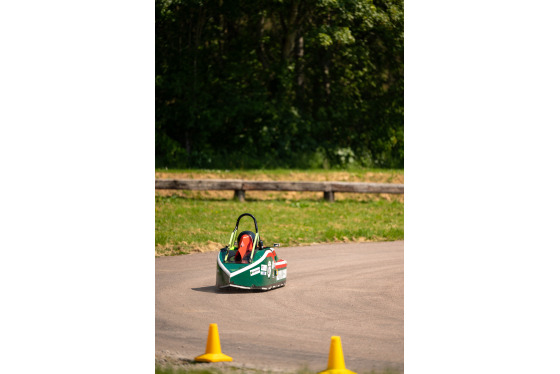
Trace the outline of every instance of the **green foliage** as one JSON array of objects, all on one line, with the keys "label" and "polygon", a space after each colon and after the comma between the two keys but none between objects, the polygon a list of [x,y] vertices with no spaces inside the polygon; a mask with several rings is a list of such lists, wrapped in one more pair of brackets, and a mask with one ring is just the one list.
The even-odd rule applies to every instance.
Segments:
[{"label": "green foliage", "polygon": [[320,167],[353,164],[380,167],[403,167],[404,158],[403,111],[404,16],[402,0],[280,1],[230,1],[156,0],[156,130],[156,166],[195,168],[209,167],[230,168]]}]

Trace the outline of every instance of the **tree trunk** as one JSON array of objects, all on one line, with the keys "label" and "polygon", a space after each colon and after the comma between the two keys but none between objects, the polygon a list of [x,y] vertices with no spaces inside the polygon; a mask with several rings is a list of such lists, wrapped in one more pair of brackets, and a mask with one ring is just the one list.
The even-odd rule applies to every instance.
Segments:
[{"label": "tree trunk", "polygon": [[297,79],[296,94],[298,103],[303,105],[304,89],[304,64],[303,60],[304,52],[304,40],[303,36],[299,36],[296,46],[296,69]]},{"label": "tree trunk", "polygon": [[284,61],[289,61],[291,53],[294,48],[296,38],[298,30],[298,15],[299,1],[293,1],[291,7],[289,15],[286,23],[285,24],[285,33],[283,49],[283,53],[282,53]]}]

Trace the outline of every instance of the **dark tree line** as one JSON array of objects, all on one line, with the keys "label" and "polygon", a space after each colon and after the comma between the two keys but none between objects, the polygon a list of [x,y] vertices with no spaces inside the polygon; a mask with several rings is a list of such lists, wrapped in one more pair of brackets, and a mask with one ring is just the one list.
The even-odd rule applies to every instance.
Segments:
[{"label": "dark tree line", "polygon": [[156,166],[237,168],[242,167],[300,167],[319,166],[327,163],[332,166],[354,162],[369,166],[403,167],[404,159],[403,119],[404,115],[404,79],[403,0],[324,0],[320,1],[240,0],[156,0],[156,82]]}]

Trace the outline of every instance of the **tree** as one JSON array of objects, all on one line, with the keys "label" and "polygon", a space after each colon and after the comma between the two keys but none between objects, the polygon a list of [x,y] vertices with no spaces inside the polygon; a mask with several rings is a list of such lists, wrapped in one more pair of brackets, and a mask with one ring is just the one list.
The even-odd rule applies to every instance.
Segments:
[{"label": "tree", "polygon": [[283,1],[196,1],[156,0],[156,164],[170,166],[203,167],[305,167],[317,165],[319,157],[324,157],[330,165],[344,165],[352,160],[366,165],[402,167],[404,143],[403,130],[403,1],[329,0],[310,2],[301,0]]}]

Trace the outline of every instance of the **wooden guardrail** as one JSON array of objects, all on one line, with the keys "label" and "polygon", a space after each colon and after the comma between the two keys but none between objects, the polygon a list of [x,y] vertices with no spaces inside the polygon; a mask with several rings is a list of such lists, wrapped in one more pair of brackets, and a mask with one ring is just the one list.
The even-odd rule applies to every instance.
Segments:
[{"label": "wooden guardrail", "polygon": [[155,179],[155,189],[201,190],[234,190],[234,197],[241,201],[245,201],[245,191],[320,191],[324,192],[324,199],[333,203],[335,192],[368,193],[377,193],[404,194],[404,184],[376,183],[342,182],[301,182],[279,181],[260,181],[229,179],[205,179],[201,180],[193,179]]}]

